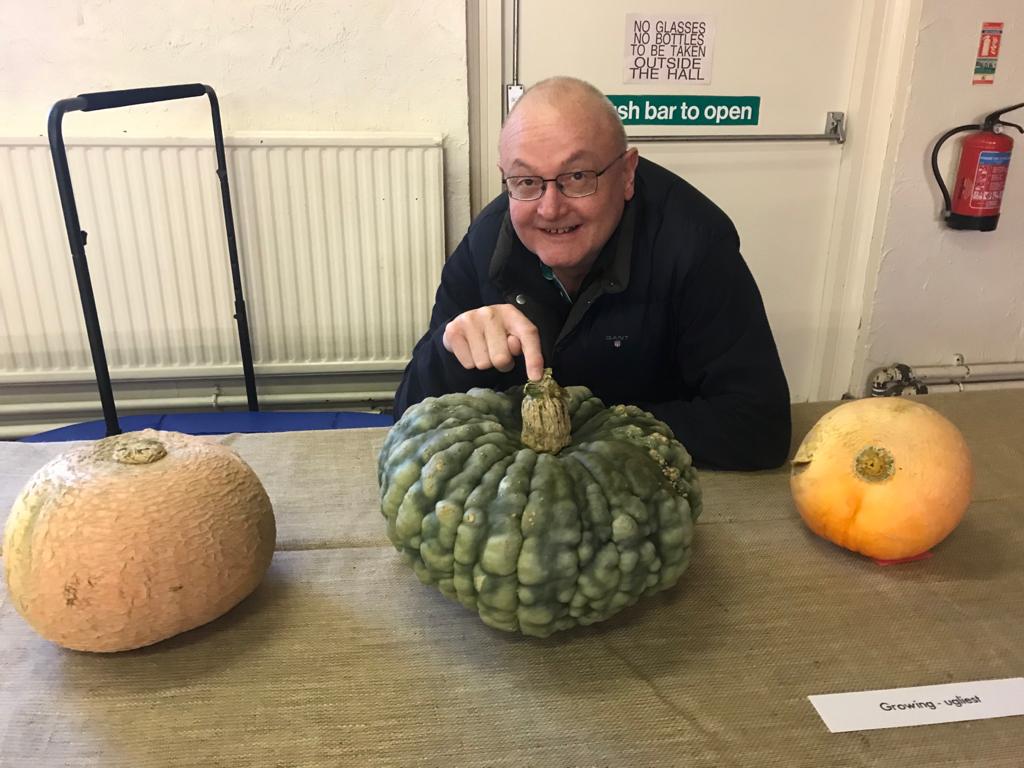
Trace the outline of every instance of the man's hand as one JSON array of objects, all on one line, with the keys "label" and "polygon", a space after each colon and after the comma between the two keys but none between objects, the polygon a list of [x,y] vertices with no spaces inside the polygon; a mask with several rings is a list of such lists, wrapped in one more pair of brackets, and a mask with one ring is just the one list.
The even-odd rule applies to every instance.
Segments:
[{"label": "man's hand", "polygon": [[544,365],[538,330],[520,311],[510,304],[486,306],[464,312],[448,323],[444,331],[443,342],[445,349],[454,354],[464,368],[484,370],[494,368],[505,373],[513,368],[513,357],[523,355],[529,380],[538,380],[542,378]]}]

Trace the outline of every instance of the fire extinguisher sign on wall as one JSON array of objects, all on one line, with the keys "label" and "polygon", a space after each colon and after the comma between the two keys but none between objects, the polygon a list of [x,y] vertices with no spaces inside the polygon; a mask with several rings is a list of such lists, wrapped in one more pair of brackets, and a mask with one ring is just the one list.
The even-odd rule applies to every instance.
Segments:
[{"label": "fire extinguisher sign on wall", "polygon": [[977,54],[976,62],[972,84],[993,84],[1004,25],[1002,22],[984,22],[982,26]]}]

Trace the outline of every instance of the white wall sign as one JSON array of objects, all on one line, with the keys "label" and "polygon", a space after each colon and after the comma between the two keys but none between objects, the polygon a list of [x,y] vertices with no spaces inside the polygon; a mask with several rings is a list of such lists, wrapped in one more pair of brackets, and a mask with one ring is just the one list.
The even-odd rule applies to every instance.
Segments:
[{"label": "white wall sign", "polygon": [[711,68],[714,31],[711,20],[704,16],[627,14],[625,29],[625,54],[624,83],[659,81],[674,83],[707,84],[711,82]]}]

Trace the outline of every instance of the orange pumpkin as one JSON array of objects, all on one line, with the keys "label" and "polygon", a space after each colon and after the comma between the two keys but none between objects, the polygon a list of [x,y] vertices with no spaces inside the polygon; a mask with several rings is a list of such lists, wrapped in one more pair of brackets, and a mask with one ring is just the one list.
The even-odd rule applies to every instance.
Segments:
[{"label": "orange pumpkin", "polygon": [[5,529],[3,555],[8,590],[16,609],[40,635],[67,648],[89,651],[122,651],[151,644],[218,618],[255,589],[271,562],[277,530],[269,498],[252,469],[231,449],[207,440],[172,432],[147,430],[110,437],[71,449],[43,466],[29,481],[14,504]]},{"label": "orange pumpkin", "polygon": [[878,559],[890,560],[919,556],[944,539],[959,524],[969,504],[973,482],[972,458],[962,434],[951,422],[930,407],[905,397],[883,397],[848,401],[827,412],[805,436],[792,461],[790,485],[797,510],[812,532],[842,547]]}]

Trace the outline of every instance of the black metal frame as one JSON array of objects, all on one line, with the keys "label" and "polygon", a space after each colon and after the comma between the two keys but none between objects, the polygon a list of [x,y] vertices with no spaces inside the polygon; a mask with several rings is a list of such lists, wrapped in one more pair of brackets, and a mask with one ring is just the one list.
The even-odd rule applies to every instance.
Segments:
[{"label": "black metal frame", "polygon": [[121,433],[85,252],[87,234],[80,226],[62,132],[62,119],[67,112],[80,111],[84,112],[206,95],[210,103],[217,160],[229,255],[234,291],[234,316],[237,322],[248,409],[252,411],[259,411],[246,309],[243,294],[229,190],[226,159],[218,100],[213,88],[197,83],[91,93],[57,101],[51,109],[48,122],[49,142],[82,305],[87,332],[108,436]]}]

